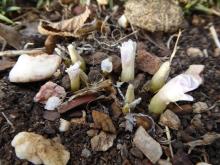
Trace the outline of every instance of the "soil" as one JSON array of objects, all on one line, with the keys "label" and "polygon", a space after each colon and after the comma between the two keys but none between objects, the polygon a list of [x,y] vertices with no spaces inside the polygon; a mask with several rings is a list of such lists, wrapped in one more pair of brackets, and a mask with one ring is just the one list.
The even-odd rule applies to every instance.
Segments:
[{"label": "soil", "polygon": [[[69,165],[78,164],[141,164],[151,164],[143,154],[136,148],[132,145],[132,141],[135,130],[131,133],[124,130],[124,128],[118,127],[123,117],[117,118],[113,118],[113,122],[117,128],[117,137],[112,148],[105,152],[97,152],[92,150],[90,142],[91,137],[87,136],[87,132],[90,128],[89,124],[92,120],[91,113],[91,109],[87,109],[87,124],[77,125],[71,125],[71,129],[64,133],[59,132],[59,118],[52,122],[43,118],[44,109],[42,105],[33,102],[33,98],[39,89],[45,82],[22,84],[13,84],[8,81],[8,77],[9,69],[7,71],[0,73],[0,164],[5,165],[26,165],[31,164],[25,160],[21,160],[16,157],[14,149],[11,145],[11,141],[18,132],[25,131],[34,132],[49,138],[59,137],[62,143],[71,154]],[[213,106],[220,98],[220,88],[219,84],[220,80],[220,56],[216,57],[214,55],[215,44],[209,34],[209,30],[206,26],[210,23],[214,23],[216,29],[220,36],[220,21],[218,17],[204,15],[200,15],[206,22],[201,25],[192,25],[192,16],[186,19],[186,24],[178,45],[179,49],[176,56],[173,61],[171,74],[171,78],[187,69],[190,64],[201,64],[205,65],[205,70],[203,75],[204,79],[204,84],[190,94],[195,98],[195,102],[201,101],[207,103],[209,107]],[[208,132],[215,132],[220,133],[220,108],[217,103],[210,111],[201,115],[202,126],[193,127],[191,121],[195,114],[189,113],[179,114],[182,126],[178,131],[172,131],[171,135],[173,140],[172,144],[175,155],[173,159],[173,164],[180,162],[183,164],[194,164],[198,162],[206,160],[213,165],[220,165],[220,141],[216,140],[212,145],[197,147],[188,155],[188,147],[183,143],[197,139]],[[147,52],[153,53],[160,56],[168,53],[161,49],[139,33],[137,39],[133,36],[128,37],[140,42],[144,42]],[[79,40],[78,43],[90,43],[96,51],[119,55],[119,50],[116,48],[112,49],[98,44],[92,40],[85,41]],[[197,47],[202,50],[205,49],[209,52],[207,57],[190,57],[185,53],[188,47]],[[147,114],[147,104],[150,100],[142,93],[143,101],[137,110]],[[161,130],[164,128],[157,124],[156,132],[151,134],[155,139],[161,139]],[[110,106],[100,101],[93,107],[98,109],[101,105],[105,105],[110,115],[112,114]],[[82,152],[85,147],[91,151],[91,156],[85,158],[81,156]],[[164,34],[159,42],[166,43],[171,34]],[[60,114],[62,118],[69,119],[69,114]],[[12,127],[2,114],[3,113],[10,120],[13,125]],[[85,110],[85,106],[80,106],[77,111]],[[54,79],[54,81],[61,85],[61,79]],[[146,74],[145,82],[150,79],[150,75]],[[122,32],[128,34],[132,31],[129,29]],[[163,145],[164,151],[167,151],[168,145]],[[194,103],[185,102],[180,104],[187,104],[191,105]],[[171,47],[174,47],[174,41],[171,41]],[[165,153],[161,158],[166,158]],[[159,120],[155,117],[155,123]],[[93,52],[87,52],[88,55]]]}]

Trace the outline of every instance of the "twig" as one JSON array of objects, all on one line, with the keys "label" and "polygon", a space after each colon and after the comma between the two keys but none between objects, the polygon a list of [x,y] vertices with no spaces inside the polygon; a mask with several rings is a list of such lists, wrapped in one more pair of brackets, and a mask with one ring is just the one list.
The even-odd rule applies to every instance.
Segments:
[{"label": "twig", "polygon": [[173,38],[179,36],[176,34],[174,34],[170,36],[166,44],[167,48],[170,49],[170,44],[173,39]]},{"label": "twig", "polygon": [[177,47],[179,39],[181,35],[182,31],[180,30],[177,37],[177,40],[176,40],[174,48],[170,58],[170,64],[172,62],[173,58],[174,58],[177,51]]},{"label": "twig", "polygon": [[39,49],[25,50],[12,50],[4,51],[0,52],[0,57],[6,56],[7,57],[13,57],[18,56],[22,54],[30,54],[28,55],[40,54],[45,53],[45,48],[37,48]]},{"label": "twig", "polygon": [[220,48],[220,41],[219,41],[217,33],[213,25],[209,28],[209,29],[211,33],[213,39],[217,47]]},{"label": "twig", "polygon": [[171,142],[171,137],[169,128],[166,126],[165,127],[166,131],[166,135],[169,142],[169,148],[170,150],[171,156],[173,159],[173,155],[174,156],[172,147]]},{"label": "twig", "polygon": [[8,124],[12,127],[13,130],[15,130],[15,128],[13,124],[8,118],[5,114],[4,112],[1,112],[3,116],[6,120]]}]

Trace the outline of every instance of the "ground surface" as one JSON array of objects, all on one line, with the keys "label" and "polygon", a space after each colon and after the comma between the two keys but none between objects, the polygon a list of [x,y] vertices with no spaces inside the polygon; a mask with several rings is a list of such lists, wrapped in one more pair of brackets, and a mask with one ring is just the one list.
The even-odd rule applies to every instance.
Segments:
[{"label": "ground surface", "polygon": [[[112,148],[105,152],[98,152],[92,151],[90,144],[90,138],[86,132],[90,129],[89,124],[72,126],[68,132],[64,133],[60,133],[58,129],[59,121],[48,121],[43,118],[43,106],[33,102],[33,98],[39,88],[44,82],[29,84],[13,84],[8,81],[8,70],[0,74],[0,112],[3,112],[13,124],[14,128],[8,124],[1,113],[0,118],[0,164],[5,165],[13,165],[30,164],[26,161],[17,159],[15,153],[10,143],[13,138],[18,132],[25,131],[31,131],[42,135],[49,138],[59,137],[63,145],[71,152],[71,158],[68,164],[129,164],[128,161],[132,164],[150,164],[144,156],[140,152],[136,151],[132,143],[134,133],[125,132],[123,128],[118,127],[120,120],[118,119],[114,120],[115,125],[117,125],[117,137]],[[197,26],[191,24],[192,18],[190,17],[186,22],[186,26],[180,39],[179,45],[179,50],[173,62],[172,67],[171,77],[182,72],[192,64],[205,64],[204,79],[204,84],[191,93],[195,100],[195,102],[199,101],[203,101],[207,103],[209,107],[213,106],[220,98],[220,88],[219,84],[220,80],[220,56],[214,57],[214,50],[215,46],[212,39],[209,34],[209,30],[205,27],[211,22],[214,23],[216,30],[220,33],[220,23],[219,18],[208,16],[200,16],[205,20],[204,24]],[[181,129],[177,131],[172,131],[173,147],[174,153],[181,153],[176,155],[175,159],[183,159],[181,164],[190,164],[189,160],[194,164],[205,159],[214,165],[220,164],[220,141],[216,140],[213,144],[206,146],[196,147],[191,154],[187,155],[188,149],[183,143],[196,139],[208,132],[215,132],[220,133],[220,108],[218,105],[207,113],[201,115],[202,126],[192,127],[190,122],[194,115],[193,113],[179,114],[182,124]],[[147,45],[146,51],[159,55],[165,52],[150,42],[146,38],[137,36],[138,40],[131,36],[130,38]],[[207,49],[208,53],[208,57],[198,57],[194,58],[187,56],[186,51],[188,47],[197,47],[202,50]],[[83,158],[81,155],[83,148],[89,149],[92,154],[89,158]],[[90,42],[98,51],[110,53],[104,47],[100,46],[95,42]],[[171,34],[163,35],[163,41],[165,44]],[[119,55],[119,50],[115,48],[111,54]],[[87,114],[88,121],[91,121],[91,113],[88,109]],[[68,115],[62,115],[62,117],[68,119]],[[146,74],[146,81],[150,77]],[[174,43],[173,41],[170,46],[173,47]],[[60,79],[54,81],[60,83]],[[192,103],[183,103],[187,105]],[[79,111],[85,108],[81,107]],[[157,137],[157,134],[151,136]],[[142,104],[140,109],[143,109]],[[146,111],[143,113],[147,113],[147,107]],[[109,111],[111,115],[110,107]],[[177,162],[173,164],[179,164]],[[184,153],[186,154],[184,158]]]}]

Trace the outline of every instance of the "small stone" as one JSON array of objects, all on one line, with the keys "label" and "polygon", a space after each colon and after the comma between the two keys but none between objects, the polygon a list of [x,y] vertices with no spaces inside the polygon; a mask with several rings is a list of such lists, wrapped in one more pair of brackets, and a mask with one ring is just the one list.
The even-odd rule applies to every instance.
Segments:
[{"label": "small stone", "polygon": [[202,118],[201,114],[196,114],[191,121],[191,123],[195,128],[199,129],[203,129],[204,125],[204,124],[201,120],[201,116]]},{"label": "small stone", "polygon": [[91,151],[86,148],[85,147],[82,151],[81,156],[85,158],[89,158],[92,154],[91,155]]},{"label": "small stone", "polygon": [[59,66],[61,62],[61,57],[60,57],[56,55],[50,55],[44,54],[36,56],[31,56],[24,54],[18,58],[18,59],[16,63],[12,69],[9,74],[9,78],[10,82],[19,83],[23,83],[39,81],[44,80],[51,77],[56,71]]},{"label": "small stone", "polygon": [[91,144],[92,150],[97,151],[106,151],[111,147],[113,146],[113,143],[116,137],[116,135],[103,132],[102,130],[99,135],[95,136],[91,139]]},{"label": "small stone", "polygon": [[119,143],[119,144],[116,145],[117,150],[121,150],[121,149],[123,145]]},{"label": "small stone", "polygon": [[192,47],[191,47],[187,49],[187,55],[194,58],[199,57],[203,57],[204,55],[202,51],[198,48]]},{"label": "small stone", "polygon": [[59,131],[61,132],[65,132],[69,130],[70,126],[70,122],[61,118],[60,121]]},{"label": "small stone", "polygon": [[70,89],[70,80],[68,75],[64,75],[61,81],[61,86],[65,88],[66,90]]},{"label": "small stone", "polygon": [[120,16],[120,18],[118,19],[118,23],[120,27],[125,28],[127,28],[128,24],[128,21],[125,15],[124,15]]},{"label": "small stone", "polygon": [[216,48],[214,51],[213,57],[214,56],[215,57],[219,57],[220,55],[220,48]]},{"label": "small stone", "polygon": [[192,107],[193,107],[193,113],[201,113],[209,111],[208,106],[205,102],[196,102],[198,103],[194,103]]},{"label": "small stone", "polygon": [[160,120],[160,124],[163,125],[164,125],[172,129],[178,130],[180,128],[181,124],[181,122],[178,116],[170,110],[169,109],[167,110],[162,114],[161,113]]},{"label": "small stone", "polygon": [[133,140],[134,145],[143,152],[146,157],[154,164],[159,160],[162,155],[162,149],[159,143],[152,138],[145,130],[141,125],[137,130],[135,134],[135,136]]},{"label": "small stone", "polygon": [[145,158],[144,157],[143,153],[138,149],[138,148],[134,147],[130,149],[130,153],[135,157],[141,159]]},{"label": "small stone", "polygon": [[161,158],[158,162],[159,165],[172,165],[172,163],[167,160],[162,159]]},{"label": "small stone", "polygon": [[99,131],[95,129],[91,129],[87,131],[87,135],[90,137],[93,137],[97,135]]},{"label": "small stone", "polygon": [[136,68],[144,72],[146,72],[152,75],[155,74],[160,67],[161,62],[160,58],[152,54],[151,54],[145,50],[143,48],[142,50],[138,50],[136,60]]}]

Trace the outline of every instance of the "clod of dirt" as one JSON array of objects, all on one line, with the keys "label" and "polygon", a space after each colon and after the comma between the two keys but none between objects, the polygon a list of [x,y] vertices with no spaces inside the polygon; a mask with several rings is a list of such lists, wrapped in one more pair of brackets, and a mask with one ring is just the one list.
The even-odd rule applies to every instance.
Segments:
[{"label": "clod of dirt", "polygon": [[146,72],[152,75],[155,74],[160,67],[161,62],[160,58],[152,54],[151,54],[145,50],[143,48],[142,50],[138,50],[136,60],[136,68],[144,72]]},{"label": "clod of dirt", "polygon": [[92,154],[91,155],[91,151],[86,148],[85,147],[82,151],[81,156],[85,158],[89,158]]},{"label": "clod of dirt", "polygon": [[95,128],[97,128],[102,129],[102,130],[107,132],[114,133],[116,132],[115,126],[114,126],[110,117],[106,114],[105,113],[93,110],[92,112],[92,116],[95,124]]},{"label": "clod of dirt", "polygon": [[21,159],[26,159],[31,162],[35,164],[56,165],[66,165],[70,157],[70,152],[66,151],[63,145],[59,143],[49,139],[45,139],[43,136],[33,133],[23,132],[19,132],[14,138],[11,143],[14,148],[15,146],[15,151],[17,156]]},{"label": "clod of dirt", "polygon": [[98,52],[93,53],[95,54],[90,55],[85,58],[86,63],[90,65],[94,65],[101,64],[101,63],[104,59],[108,58],[108,55],[106,53],[97,51]]},{"label": "clod of dirt", "polygon": [[12,69],[9,74],[9,80],[12,82],[19,83],[23,83],[39,81],[44,80],[51,77],[55,72],[59,66],[61,62],[61,57],[60,57],[56,55],[50,55],[44,54],[37,56],[34,57],[24,54],[18,58],[18,60],[15,65]]},{"label": "clod of dirt", "polygon": [[135,134],[135,136],[133,140],[134,145],[143,152],[146,157],[154,164],[159,160],[162,155],[162,149],[159,143],[152,138],[145,130],[141,125],[137,130]]},{"label": "clod of dirt", "polygon": [[180,128],[181,124],[181,122],[178,116],[170,110],[169,109],[167,110],[162,114],[161,113],[160,120],[160,124],[163,125],[167,126],[172,129],[178,130]]},{"label": "clod of dirt", "polygon": [[138,0],[140,1],[133,0],[129,0],[125,5],[125,15],[131,24],[139,27],[152,32],[159,31],[167,32],[176,31],[181,25],[183,21],[183,13],[181,8],[174,2],[170,0],[153,0],[155,1],[149,0]]},{"label": "clod of dirt", "polygon": [[97,151],[106,151],[111,147],[112,147],[114,140],[116,137],[116,135],[103,132],[102,130],[99,135],[95,136],[91,139],[91,144],[92,150]]},{"label": "clod of dirt", "polygon": [[64,88],[61,86],[60,86],[57,84],[50,81],[49,81],[42,86],[41,87],[39,91],[34,98],[35,103],[36,102],[39,102],[45,104],[50,97],[55,96],[60,98],[63,99],[66,97],[66,93]]},{"label": "clod of dirt", "polygon": [[209,111],[207,103],[203,102],[197,102],[195,103],[194,103],[192,107],[193,109],[193,113],[201,113]]},{"label": "clod of dirt", "polygon": [[204,55],[202,51],[198,48],[192,47],[191,47],[187,49],[187,55],[194,58],[199,57],[203,57]]}]

